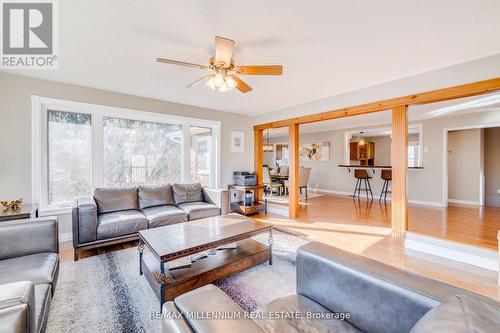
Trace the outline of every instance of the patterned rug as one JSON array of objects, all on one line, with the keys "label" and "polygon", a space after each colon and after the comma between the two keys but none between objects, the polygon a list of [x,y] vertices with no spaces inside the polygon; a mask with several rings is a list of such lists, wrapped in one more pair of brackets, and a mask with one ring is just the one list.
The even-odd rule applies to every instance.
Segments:
[{"label": "patterned rug", "polygon": [[[159,302],[144,277],[139,275],[137,247],[83,259],[77,262],[65,263],[61,265],[59,278],[48,321],[47,332],[161,332],[161,321],[156,319],[151,319],[153,313],[159,310]],[[245,310],[252,311],[276,298],[295,292],[296,279],[295,272],[295,258],[297,248],[308,242],[300,237],[275,231],[273,247],[273,266],[266,263],[216,282],[219,287],[223,290]],[[267,244],[267,235],[261,235],[253,238]]]}]

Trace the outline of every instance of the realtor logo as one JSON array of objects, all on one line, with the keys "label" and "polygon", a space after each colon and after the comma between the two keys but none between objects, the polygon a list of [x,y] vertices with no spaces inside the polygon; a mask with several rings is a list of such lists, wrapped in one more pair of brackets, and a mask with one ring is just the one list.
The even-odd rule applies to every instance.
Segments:
[{"label": "realtor logo", "polygon": [[44,68],[56,68],[57,62],[57,57],[54,53],[55,47],[55,27],[54,2],[50,0],[40,1],[23,2],[12,0],[2,0],[2,55],[1,68],[23,69]]}]

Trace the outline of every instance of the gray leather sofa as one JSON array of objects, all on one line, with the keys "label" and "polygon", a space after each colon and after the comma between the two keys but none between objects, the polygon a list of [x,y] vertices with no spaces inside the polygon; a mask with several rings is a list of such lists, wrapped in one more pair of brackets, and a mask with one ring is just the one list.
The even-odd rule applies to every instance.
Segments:
[{"label": "gray leather sofa", "polygon": [[[164,333],[267,332],[279,333],[302,332],[373,332],[377,333],[482,332],[500,332],[500,304],[488,298],[360,256],[319,243],[311,242],[300,248],[297,255],[297,292],[274,301],[248,315],[222,291],[212,284],[194,290],[165,303],[163,307],[162,329]],[[233,317],[210,319],[223,313]]]},{"label": "gray leather sofa", "polygon": [[0,223],[0,333],[44,332],[46,325],[52,297],[54,293],[59,269],[58,242],[58,226],[56,217],[9,221]]},{"label": "gray leather sofa", "polygon": [[228,190],[202,187],[199,183],[191,184],[142,185],[134,187],[99,188],[95,190],[93,197],[79,197],[74,200],[72,212],[72,226],[75,261],[78,260],[79,250],[94,248],[138,239],[138,231],[151,228],[219,215],[224,215],[230,213],[230,195]]}]

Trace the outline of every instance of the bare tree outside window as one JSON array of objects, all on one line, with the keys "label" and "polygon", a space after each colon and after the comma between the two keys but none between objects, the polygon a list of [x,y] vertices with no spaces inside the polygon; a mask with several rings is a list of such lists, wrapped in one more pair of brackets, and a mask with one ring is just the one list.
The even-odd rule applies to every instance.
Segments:
[{"label": "bare tree outside window", "polygon": [[124,185],[172,183],[181,181],[182,155],[182,126],[144,121],[104,117],[103,147],[104,167],[104,186],[120,186]]},{"label": "bare tree outside window", "polygon": [[71,203],[75,196],[90,195],[91,189],[91,151],[92,139],[91,116],[87,114],[73,113],[54,111],[49,110],[47,114],[48,118],[47,130],[48,132],[48,157],[47,161],[48,171],[48,205]]}]

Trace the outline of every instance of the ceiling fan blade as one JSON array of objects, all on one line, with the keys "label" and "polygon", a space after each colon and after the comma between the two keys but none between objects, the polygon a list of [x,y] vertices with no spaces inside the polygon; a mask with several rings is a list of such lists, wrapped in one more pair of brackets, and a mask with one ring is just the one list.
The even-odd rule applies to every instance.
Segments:
[{"label": "ceiling fan blade", "polygon": [[188,88],[194,87],[195,86],[203,81],[210,76],[210,74],[205,76],[204,76],[201,78],[193,82],[186,86]]},{"label": "ceiling fan blade", "polygon": [[209,69],[209,67],[205,65],[202,65],[185,62],[168,59],[162,58],[157,58],[156,61],[160,63],[164,63],[189,67],[204,69]]},{"label": "ceiling fan blade", "polygon": [[253,90],[254,89],[238,77],[234,75],[231,75],[231,76],[237,83],[236,90],[237,88],[240,92],[245,93],[249,92]]},{"label": "ceiling fan blade", "polygon": [[217,36],[215,38],[215,55],[214,59],[216,63],[219,62],[223,62],[226,66],[230,66],[233,50],[235,43],[233,40]]},{"label": "ceiling fan blade", "polygon": [[236,73],[243,75],[282,75],[283,73],[283,66],[281,65],[264,65],[262,66],[239,66],[235,68]]}]

